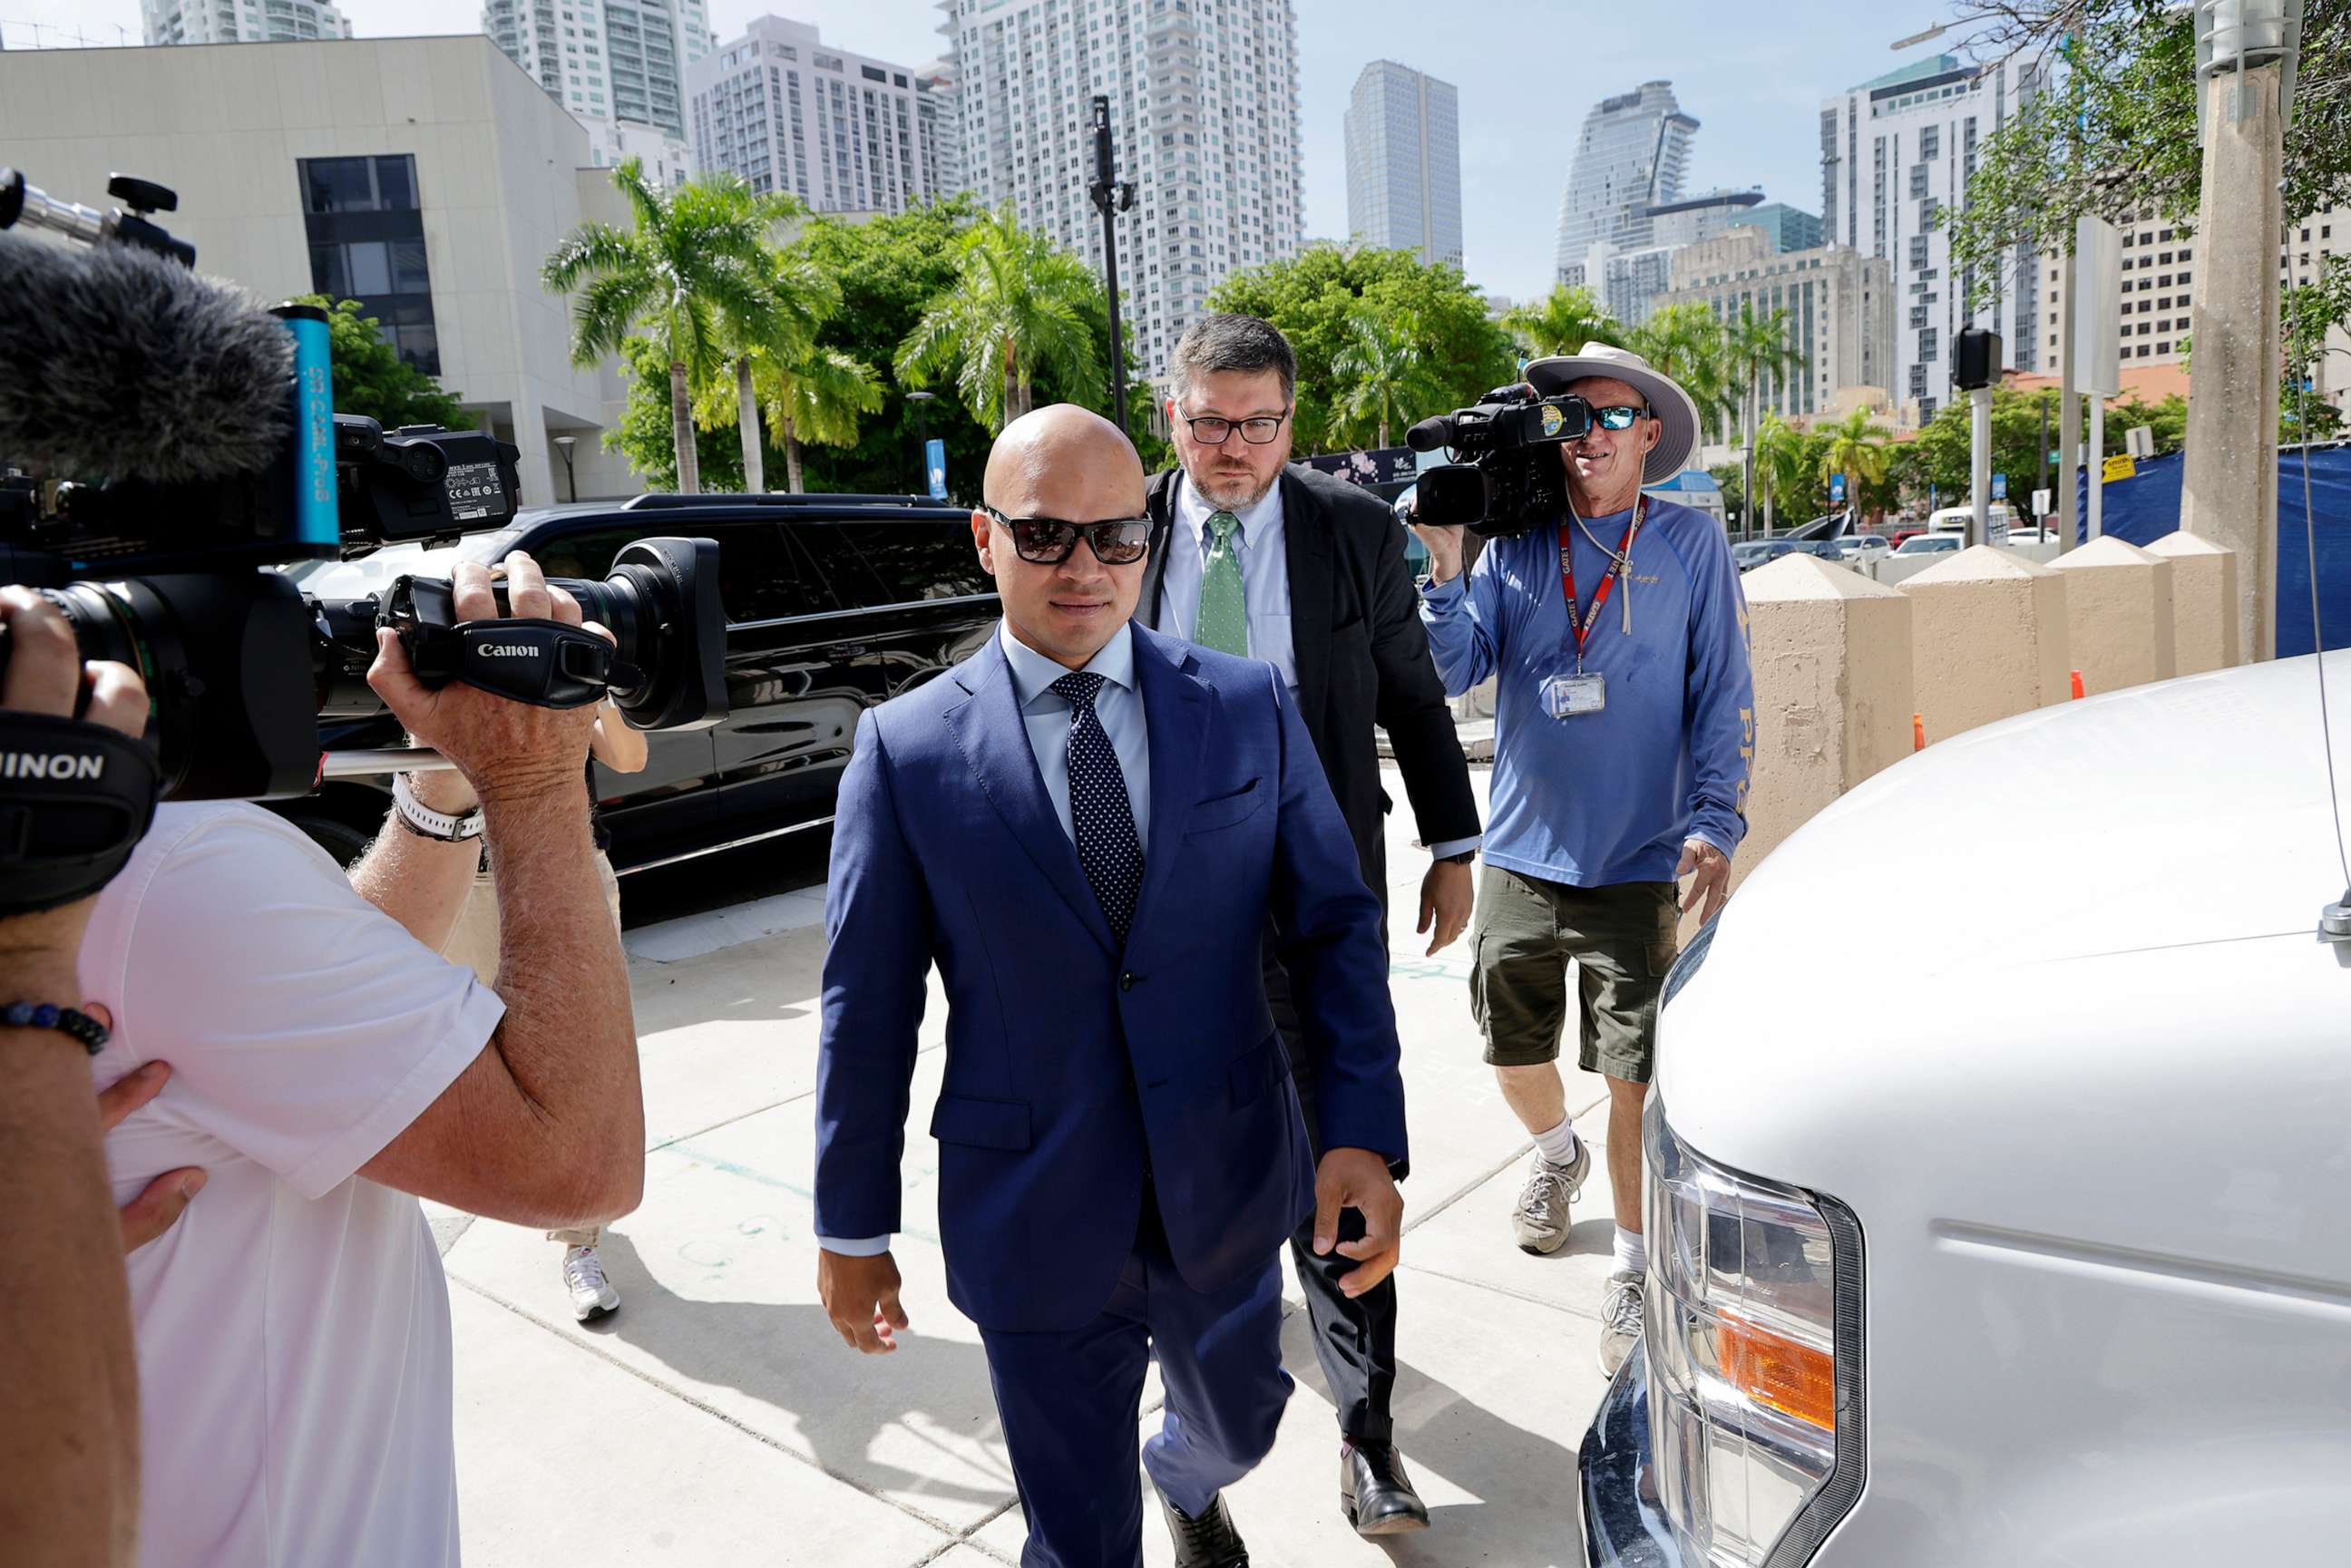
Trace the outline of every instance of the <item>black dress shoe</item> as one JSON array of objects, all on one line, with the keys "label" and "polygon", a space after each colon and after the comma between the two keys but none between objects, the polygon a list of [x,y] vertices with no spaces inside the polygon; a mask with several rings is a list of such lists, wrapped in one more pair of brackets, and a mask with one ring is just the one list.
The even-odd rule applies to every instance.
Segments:
[{"label": "black dress shoe", "polygon": [[1232,1521],[1221,1494],[1213,1499],[1204,1512],[1196,1517],[1186,1515],[1161,1492],[1160,1500],[1176,1548],[1177,1568],[1249,1568],[1248,1552]]},{"label": "black dress shoe", "polygon": [[1429,1522],[1427,1509],[1413,1489],[1394,1445],[1343,1443],[1341,1458],[1341,1500],[1344,1516],[1358,1533],[1370,1538],[1426,1529]]}]

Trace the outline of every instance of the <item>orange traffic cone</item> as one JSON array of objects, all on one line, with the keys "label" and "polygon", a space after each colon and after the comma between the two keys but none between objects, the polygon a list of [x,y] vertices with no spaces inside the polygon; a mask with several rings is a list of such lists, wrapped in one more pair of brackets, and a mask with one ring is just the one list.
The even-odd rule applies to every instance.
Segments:
[{"label": "orange traffic cone", "polygon": [[1914,712],[1914,751],[1922,750],[1927,743],[1923,724],[1923,714]]},{"label": "orange traffic cone", "polygon": [[2072,697],[2076,700],[2082,699],[2085,694],[2082,672],[2076,668],[2071,672],[2071,686]]}]

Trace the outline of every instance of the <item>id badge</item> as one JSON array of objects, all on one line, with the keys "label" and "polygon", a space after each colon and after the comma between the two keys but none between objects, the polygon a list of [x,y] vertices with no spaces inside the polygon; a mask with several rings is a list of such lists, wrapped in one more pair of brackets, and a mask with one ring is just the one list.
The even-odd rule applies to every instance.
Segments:
[{"label": "id badge", "polygon": [[1605,704],[1604,674],[1596,672],[1553,675],[1546,682],[1543,689],[1548,711],[1555,720],[1604,711]]}]

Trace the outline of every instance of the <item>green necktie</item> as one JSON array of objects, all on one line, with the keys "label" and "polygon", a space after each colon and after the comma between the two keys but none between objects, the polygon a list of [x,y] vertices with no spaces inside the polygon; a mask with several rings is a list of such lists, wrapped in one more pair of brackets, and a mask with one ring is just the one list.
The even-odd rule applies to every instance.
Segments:
[{"label": "green necktie", "polygon": [[1210,544],[1204,569],[1193,641],[1202,647],[1240,656],[1249,655],[1249,630],[1242,571],[1232,544],[1239,521],[1233,513],[1220,510],[1211,514],[1207,523]]}]

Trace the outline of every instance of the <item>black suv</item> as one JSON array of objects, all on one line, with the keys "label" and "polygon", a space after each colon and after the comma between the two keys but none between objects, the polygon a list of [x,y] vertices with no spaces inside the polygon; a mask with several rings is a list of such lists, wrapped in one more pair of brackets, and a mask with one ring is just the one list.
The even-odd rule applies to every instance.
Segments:
[{"label": "black suv", "polygon": [[[712,538],[719,543],[728,717],[714,728],[650,733],[647,768],[632,777],[597,768],[597,791],[616,870],[632,872],[828,823],[861,712],[936,675],[981,647],[999,615],[992,580],[977,564],[968,511],[911,497],[768,495],[643,496],[620,504],[581,504],[521,512],[508,528],[433,550],[393,546],[357,560],[296,570],[304,591],[338,600],[380,591],[402,573],[444,575],[457,559],[494,562],[517,548],[531,554],[549,576],[603,580],[618,550],[635,539],[664,535]],[[330,779],[318,794],[271,805],[345,863],[355,857],[381,826],[389,802],[389,777]],[[389,715],[322,729],[322,744],[333,750],[399,746],[401,727]]]}]

